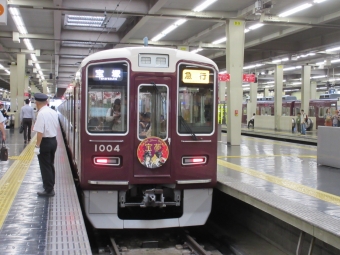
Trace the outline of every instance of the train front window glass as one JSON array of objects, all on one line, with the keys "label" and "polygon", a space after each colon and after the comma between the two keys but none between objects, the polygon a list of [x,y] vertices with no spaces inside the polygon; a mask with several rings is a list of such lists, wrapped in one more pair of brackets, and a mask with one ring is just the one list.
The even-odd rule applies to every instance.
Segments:
[{"label": "train front window glass", "polygon": [[215,76],[213,70],[203,67],[183,64],[179,66],[178,97],[178,113],[177,129],[180,134],[209,134],[213,132],[215,116],[215,102],[214,98],[215,92],[214,84]]},{"label": "train front window glass", "polygon": [[151,136],[155,136],[163,139],[167,139],[168,124],[167,126],[168,118],[168,87],[164,85],[150,85],[148,84],[139,86],[138,101],[138,137],[142,140],[146,138]]},{"label": "train front window glass", "polygon": [[322,118],[323,118],[325,114],[324,113],[324,107],[320,107],[319,110],[319,117]]},{"label": "train front window glass", "polygon": [[128,98],[128,77],[127,72],[128,68],[127,63],[124,62],[106,63],[92,65],[87,68],[87,87],[88,91],[87,106],[87,128],[88,132],[93,133],[121,134],[126,133],[128,129],[127,125],[128,121],[128,106],[127,102]]}]

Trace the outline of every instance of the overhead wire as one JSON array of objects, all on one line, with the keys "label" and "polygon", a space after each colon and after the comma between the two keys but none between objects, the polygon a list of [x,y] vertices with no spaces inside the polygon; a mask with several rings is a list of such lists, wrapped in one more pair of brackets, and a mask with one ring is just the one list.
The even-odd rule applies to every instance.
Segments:
[{"label": "overhead wire", "polygon": [[[97,43],[100,37],[103,33],[106,28],[107,30],[107,27],[106,26],[102,28],[102,30],[98,36],[96,40],[92,45],[89,50],[89,54],[94,48],[94,47]],[[123,11],[117,17],[116,22],[113,24],[112,25],[110,29],[107,33],[108,34],[109,34],[120,17],[125,11],[128,6],[130,5],[131,1],[132,0],[130,0],[126,6],[125,7]],[[122,1],[118,1],[120,2],[116,5],[116,7],[109,18],[106,21],[106,25],[109,22],[115,13],[115,12],[119,6]],[[106,14],[106,7],[105,9],[105,16]]]}]

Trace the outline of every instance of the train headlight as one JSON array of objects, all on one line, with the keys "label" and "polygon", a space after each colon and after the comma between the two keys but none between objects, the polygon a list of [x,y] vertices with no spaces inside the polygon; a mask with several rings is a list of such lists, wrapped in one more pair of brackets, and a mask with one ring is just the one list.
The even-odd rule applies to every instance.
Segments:
[{"label": "train headlight", "polygon": [[207,157],[205,156],[188,156],[186,157],[182,157],[182,165],[202,165],[207,163]]},{"label": "train headlight", "polygon": [[120,157],[94,157],[94,164],[97,165],[102,165],[115,166],[119,166],[121,162],[120,161]]}]

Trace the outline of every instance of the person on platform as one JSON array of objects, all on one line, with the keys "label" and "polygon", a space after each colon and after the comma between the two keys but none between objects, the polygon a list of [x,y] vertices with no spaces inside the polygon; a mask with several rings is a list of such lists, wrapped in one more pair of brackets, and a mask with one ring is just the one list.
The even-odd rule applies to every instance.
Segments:
[{"label": "person on platform", "polygon": [[4,123],[6,120],[2,113],[0,111],[0,143],[1,143],[6,140],[6,131]]},{"label": "person on platform", "polygon": [[29,107],[30,100],[29,99],[25,99],[25,105],[21,108],[20,115],[20,122],[23,127],[24,131],[23,133],[24,135],[24,143],[30,142],[31,138],[31,134],[32,124],[34,123],[35,119],[35,114],[33,109],[30,105]]},{"label": "person on platform", "polygon": [[41,172],[44,190],[36,193],[40,196],[46,196],[50,197],[55,195],[54,187],[55,183],[55,171],[54,162],[55,154],[57,147],[57,131],[59,127],[58,116],[57,112],[47,106],[47,102],[48,96],[42,93],[35,93],[34,97],[36,101],[36,105],[38,110],[38,114],[34,126],[33,130],[37,132],[37,140],[34,152],[37,154]]},{"label": "person on platform", "polygon": [[253,113],[253,115],[249,121],[248,124],[248,130],[250,126],[251,124],[254,130],[254,123],[255,117],[255,113]]},{"label": "person on platform", "polygon": [[301,111],[301,134],[304,135],[306,134],[306,113],[305,115],[303,108]]}]

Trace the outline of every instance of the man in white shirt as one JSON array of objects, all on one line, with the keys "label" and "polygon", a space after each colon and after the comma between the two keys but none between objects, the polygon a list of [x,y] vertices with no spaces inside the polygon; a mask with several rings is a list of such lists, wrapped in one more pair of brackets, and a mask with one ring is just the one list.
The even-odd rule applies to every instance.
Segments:
[{"label": "man in white shirt", "polygon": [[1,138],[0,142],[3,143],[1,142],[6,140],[6,130],[4,124],[4,123],[6,120],[2,113],[0,111],[0,140]]},{"label": "man in white shirt", "polygon": [[30,142],[31,138],[31,134],[32,124],[35,120],[35,114],[33,109],[30,105],[29,107],[30,100],[29,99],[25,99],[25,106],[22,107],[20,113],[20,122],[22,126],[23,124],[24,134],[24,143]]},{"label": "man in white shirt", "polygon": [[34,151],[37,154],[41,172],[43,183],[44,191],[36,193],[40,196],[46,196],[50,197],[55,195],[54,189],[55,179],[55,171],[54,162],[55,154],[57,147],[57,142],[56,138],[59,125],[57,112],[53,110],[47,106],[47,102],[48,96],[42,93],[36,93],[34,97],[36,101],[36,105],[38,110],[38,114],[36,120],[33,130],[37,132],[37,138],[36,147]]},{"label": "man in white shirt", "polygon": [[253,113],[253,115],[249,121],[248,124],[248,130],[250,126],[251,123],[254,129],[254,125],[255,113]]}]

